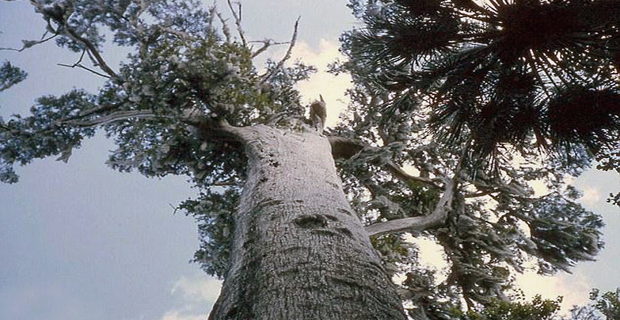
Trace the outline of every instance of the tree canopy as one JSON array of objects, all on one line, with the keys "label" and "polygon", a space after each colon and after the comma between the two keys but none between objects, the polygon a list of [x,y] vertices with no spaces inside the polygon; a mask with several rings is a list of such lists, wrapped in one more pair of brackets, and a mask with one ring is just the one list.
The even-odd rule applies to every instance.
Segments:
[{"label": "tree canopy", "polygon": [[[365,25],[342,35],[343,51],[349,60],[332,65],[331,71],[351,73],[355,85],[347,92],[352,101],[340,124],[327,131],[349,201],[364,224],[390,275],[399,277],[399,288],[412,318],[448,319],[463,303],[472,310],[507,299],[515,285],[513,275],[530,267],[544,275],[569,270],[578,262],[592,260],[603,246],[601,217],[578,204],[580,191],[564,182],[566,176],[577,176],[598,159],[600,168],[619,171],[620,94],[618,84],[620,3],[616,1],[493,1],[484,5],[469,1],[351,1],[351,9]],[[50,156],[66,161],[83,140],[102,130],[117,146],[106,163],[116,171],[137,171],[146,176],[185,175],[200,191],[200,196],[178,205],[197,220],[202,245],[194,257],[208,274],[225,278],[230,264],[231,239],[235,226],[233,217],[245,179],[246,159],[238,142],[219,128],[266,125],[294,130],[308,123],[295,83],[307,79],[315,67],[288,61],[296,40],[297,24],[293,27],[289,50],[281,60],[268,60],[262,70],[253,61],[274,42],[267,39],[254,48],[241,29],[240,8],[229,2],[232,25],[215,6],[205,8],[200,1],[42,0],[31,2],[48,24],[42,41],[24,41],[24,50],[50,40],[78,55],[73,68],[82,68],[107,81],[96,93],[77,89],[60,96],[39,97],[29,114],[0,119],[0,181],[14,183],[18,178],[13,166]],[[439,277],[441,271],[420,264],[415,237],[430,239],[442,246],[446,259],[445,280]],[[27,74],[6,61],[0,70],[0,91],[23,80]],[[106,41],[128,52],[118,69],[106,62],[102,49]],[[532,183],[543,183],[549,192],[535,195]],[[542,312],[554,309],[544,304]]]}]

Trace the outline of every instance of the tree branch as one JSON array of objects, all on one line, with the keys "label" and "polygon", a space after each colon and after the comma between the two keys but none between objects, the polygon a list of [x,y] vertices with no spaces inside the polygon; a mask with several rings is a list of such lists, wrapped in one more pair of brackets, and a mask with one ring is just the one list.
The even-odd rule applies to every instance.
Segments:
[{"label": "tree branch", "polygon": [[222,25],[222,33],[224,34],[227,43],[231,43],[232,41],[231,34],[230,36],[230,31],[227,24],[227,20],[223,18],[223,17],[220,12],[216,11],[214,11],[219,20]]},{"label": "tree branch", "polygon": [[[69,25],[67,20],[72,13],[72,8],[64,7],[64,4],[54,4],[53,7],[46,7],[42,2],[30,0],[31,4],[35,7],[36,11],[43,15],[48,24],[48,30],[52,31],[55,35],[63,34],[84,46],[90,57],[96,61],[95,65],[98,67],[112,78],[119,80],[121,79],[107,64],[93,43],[77,34]],[[58,28],[54,29],[51,24],[52,19],[58,26]]]},{"label": "tree branch", "polygon": [[41,44],[50,40],[59,35],[55,34],[47,38],[44,38],[45,34],[44,34],[41,40],[22,40],[23,45],[21,49],[9,48],[2,47],[1,46],[0,51],[4,50],[8,51],[12,51],[21,52],[36,45]]},{"label": "tree branch", "polygon": [[397,178],[402,181],[406,183],[414,182],[421,183],[434,188],[439,189],[444,189],[434,181],[430,179],[421,177],[414,176],[407,173],[401,168],[395,164],[391,161],[385,164],[385,165],[389,172]]},{"label": "tree branch", "polygon": [[274,71],[281,69],[286,61],[291,57],[294,46],[295,46],[298,34],[298,25],[301,17],[298,17],[298,18],[295,23],[294,27],[294,31],[291,39],[289,47],[285,55],[284,56],[273,70],[262,76],[263,78],[260,82],[264,82],[268,80],[273,75]]},{"label": "tree branch", "polygon": [[[335,159],[348,159],[354,156],[363,150],[365,147],[362,142],[352,139],[334,136],[329,136],[328,139],[332,148],[332,154]],[[437,189],[444,189],[434,181],[430,179],[411,175],[407,173],[401,168],[393,162],[389,161],[384,166],[394,177],[406,183],[415,182],[424,184]]]},{"label": "tree branch", "polygon": [[120,111],[112,113],[108,115],[102,116],[94,120],[86,121],[81,121],[80,119],[70,120],[62,120],[58,122],[61,124],[65,124],[73,126],[82,127],[92,127],[105,124],[116,121],[125,120],[132,118],[163,118],[166,116],[156,115],[149,111],[139,110],[131,110],[127,111]]},{"label": "tree branch", "polygon": [[288,44],[291,42],[274,42],[273,39],[264,39],[266,40],[258,41],[249,41],[249,43],[263,43],[263,46],[262,46],[251,55],[251,58],[254,58],[259,55],[265,51],[270,47],[273,45],[277,45]]},{"label": "tree branch", "polygon": [[81,62],[86,52],[84,49],[78,61],[71,65],[63,64],[59,63],[58,66],[73,68],[78,67],[88,71],[99,76],[104,77],[109,79],[111,77],[107,75],[96,71],[82,65]]},{"label": "tree branch", "polygon": [[247,47],[247,43],[245,38],[245,34],[243,30],[241,25],[242,15],[242,6],[240,2],[235,2],[238,6],[238,12],[234,10],[231,0],[228,0],[227,2],[231,12],[235,20],[235,24],[237,28],[237,31],[244,47]]},{"label": "tree branch", "polygon": [[89,56],[93,57],[96,62],[97,67],[98,66],[107,74],[112,78],[119,80],[121,79],[108,65],[96,48],[90,41],[81,37],[74,32],[68,25],[65,29],[68,36],[80,43],[88,50]]},{"label": "tree branch", "polygon": [[391,220],[386,222],[381,222],[370,225],[365,228],[370,236],[403,231],[412,232],[421,232],[425,230],[442,225],[445,221],[447,217],[453,201],[456,187],[456,175],[455,178],[451,179],[445,181],[445,190],[434,210],[431,214],[424,216],[407,218]]}]

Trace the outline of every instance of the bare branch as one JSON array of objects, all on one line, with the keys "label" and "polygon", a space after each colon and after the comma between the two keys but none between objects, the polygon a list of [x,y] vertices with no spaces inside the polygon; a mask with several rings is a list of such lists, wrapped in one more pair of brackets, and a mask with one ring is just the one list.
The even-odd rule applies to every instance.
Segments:
[{"label": "bare branch", "polygon": [[58,36],[58,34],[55,34],[47,38],[40,40],[22,40],[23,45],[22,48],[18,49],[12,48],[0,48],[0,52],[1,50],[12,51],[21,52],[36,45],[38,45],[46,42]]},{"label": "bare branch", "polygon": [[298,34],[298,25],[301,17],[298,17],[298,18],[295,23],[294,27],[294,31],[287,51],[283,58],[282,58],[272,72],[266,73],[268,74],[263,75],[263,78],[261,82],[265,82],[266,81],[273,75],[273,71],[281,69],[286,61],[291,58],[293,48],[295,46]]},{"label": "bare branch", "polygon": [[222,25],[222,32],[224,35],[226,39],[226,42],[229,43],[231,42],[231,38],[230,31],[227,24],[227,20],[223,18],[223,17],[220,12],[215,11],[215,13],[219,19]]},{"label": "bare branch", "polygon": [[96,71],[82,65],[81,62],[86,52],[84,49],[80,57],[77,62],[76,62],[72,65],[63,64],[59,63],[58,65],[60,66],[72,68],[78,67],[88,71],[99,76],[104,77],[109,79],[111,77],[107,75]]},{"label": "bare branch", "polygon": [[245,38],[245,34],[243,30],[241,25],[242,15],[242,6],[240,2],[235,2],[238,6],[238,11],[235,11],[232,4],[231,0],[227,0],[228,5],[233,16],[235,20],[235,24],[237,28],[237,31],[244,47],[247,47],[247,43]]},{"label": "bare branch", "polygon": [[426,216],[415,217],[391,220],[386,222],[381,222],[370,225],[365,228],[370,236],[396,232],[401,232],[405,231],[410,232],[420,232],[434,227],[441,226],[445,221],[447,217],[453,201],[456,187],[456,177],[445,181],[445,190],[432,213]]},{"label": "bare branch", "polygon": [[[31,4],[35,7],[36,11],[42,14],[47,21],[47,29],[51,32],[55,34],[54,36],[61,34],[65,35],[84,46],[91,58],[94,58],[95,64],[98,67],[112,78],[119,80],[121,79],[107,64],[93,43],[77,34],[69,25],[67,20],[71,14],[72,10],[55,5],[53,9],[47,8],[40,2],[31,0]],[[59,27],[55,29],[51,23],[52,19]]]},{"label": "bare branch", "polygon": [[101,73],[89,68],[84,66],[80,64],[76,65],[72,65],[60,64],[60,63],[57,65],[64,67],[68,67],[73,68],[77,67],[88,71],[99,76],[104,77],[110,79],[111,77],[105,74]]},{"label": "bare branch", "polygon": [[115,112],[111,114],[103,116],[94,120],[86,121],[82,121],[78,119],[72,120],[61,120],[59,124],[65,124],[73,126],[82,127],[93,127],[117,121],[130,119],[131,118],[139,118],[143,119],[154,118],[163,118],[166,116],[156,115],[149,111],[139,110],[130,110],[128,111],[121,111]]},{"label": "bare branch", "polygon": [[253,53],[251,56],[253,58],[257,56],[265,51],[272,46],[275,45],[290,44],[290,42],[276,42],[272,40],[274,39],[264,39],[266,40],[256,41],[249,41],[249,43],[263,43],[263,46]]},{"label": "bare branch", "polygon": [[120,78],[107,64],[95,46],[88,40],[76,34],[71,28],[67,26],[66,31],[67,35],[84,46],[88,52],[89,56],[93,57],[96,61],[95,65],[99,67],[112,78],[121,80]]}]

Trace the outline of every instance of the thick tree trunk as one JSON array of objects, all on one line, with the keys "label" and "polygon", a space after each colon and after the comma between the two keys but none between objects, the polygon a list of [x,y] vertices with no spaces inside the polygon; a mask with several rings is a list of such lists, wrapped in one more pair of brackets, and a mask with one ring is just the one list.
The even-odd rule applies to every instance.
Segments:
[{"label": "thick tree trunk", "polygon": [[341,319],[405,319],[400,300],[391,281],[385,273],[361,223],[348,204],[338,177],[327,138],[314,133],[294,133],[263,126],[235,129],[245,142],[248,156],[248,176],[237,215],[232,256],[232,265],[223,286],[221,294],[212,311],[209,320],[234,319],[244,320],[255,319],[278,320],[318,319],[324,320]]}]

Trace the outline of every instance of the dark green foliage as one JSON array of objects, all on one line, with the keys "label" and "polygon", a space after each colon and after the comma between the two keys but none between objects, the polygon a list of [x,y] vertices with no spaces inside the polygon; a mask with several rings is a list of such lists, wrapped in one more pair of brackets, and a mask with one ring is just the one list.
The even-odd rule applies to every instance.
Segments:
[{"label": "dark green foliage", "polygon": [[376,86],[392,91],[419,95],[430,108],[430,128],[449,144],[470,139],[480,157],[497,156],[504,145],[511,145],[521,149],[531,147],[534,141],[537,146],[558,152],[559,157],[565,150],[584,145],[595,155],[604,146],[618,146],[620,119],[620,102],[618,98],[620,59],[620,2],[612,0],[581,1],[573,0],[551,1],[492,1],[480,5],[472,1],[426,0],[386,0],[382,1],[350,1],[355,15],[364,22],[363,28],[352,30],[342,36],[344,53],[350,58],[348,69],[359,75],[368,75]]},{"label": "dark green foliage", "polygon": [[17,67],[13,66],[9,61],[4,61],[0,69],[0,92],[5,90],[22,81],[27,77],[27,73]]},{"label": "dark green foliage", "polygon": [[600,241],[600,229],[604,226],[601,217],[585,210],[578,204],[556,193],[552,193],[534,202],[532,206],[531,218],[524,220],[530,226],[531,239],[536,245],[537,255],[540,259],[540,271],[544,273],[562,269],[566,271],[578,261],[592,260],[604,244]]},{"label": "dark green foliage", "polygon": [[16,115],[5,123],[0,117],[0,182],[16,183],[18,178],[13,169],[14,164],[26,165],[36,158],[42,158],[54,155],[61,155],[58,159],[66,162],[71,154],[72,149],[79,147],[83,138],[93,137],[95,131],[91,128],[78,128],[63,124],[62,120],[71,118],[86,110],[95,107],[96,97],[80,90],[75,90],[59,97],[47,96],[39,98],[36,105],[31,108],[31,116],[23,117]]},{"label": "dark green foliage", "polygon": [[[459,183],[446,223],[442,227],[428,229],[412,236],[423,236],[441,245],[448,265],[443,272],[447,273],[445,280],[436,283],[435,272],[421,265],[402,238],[378,238],[375,243],[388,263],[392,263],[408,277],[401,285],[410,303],[415,306],[410,313],[415,316],[423,313],[431,319],[450,319],[451,308],[460,309],[460,301],[464,301],[469,309],[507,298],[506,293],[513,285],[511,281],[512,273],[522,271],[524,263],[532,259],[538,260],[538,271],[543,274],[566,270],[578,261],[591,260],[602,246],[600,216],[587,211],[573,200],[579,197],[579,192],[564,183],[565,175],[578,175],[587,168],[591,159],[584,151],[574,150],[569,162],[565,158],[547,162],[546,166],[535,165],[538,153],[529,153],[519,166],[509,154],[503,154],[494,166],[498,169],[492,175],[465,150],[467,144],[443,145],[439,138],[422,129],[428,116],[417,106],[416,99],[407,93],[392,93],[375,85],[372,80],[358,75],[354,88],[349,91],[352,102],[349,108],[350,116],[331,133],[351,137],[365,141],[369,146],[340,164],[346,192],[351,195],[354,207],[369,224],[402,218],[426,216],[433,211],[442,193],[441,179],[454,174]],[[437,186],[415,179],[406,180],[397,179],[381,169],[391,161],[418,171],[416,175],[434,181]],[[551,191],[547,196],[535,197],[529,183],[534,180],[544,181]]]},{"label": "dark green foliage", "polygon": [[200,263],[204,271],[209,274],[221,278],[226,277],[226,272],[229,268],[230,249],[231,243],[230,239],[234,232],[234,224],[233,217],[231,213],[235,211],[238,204],[239,196],[239,190],[230,189],[225,192],[220,193],[207,190],[194,200],[188,200],[181,204],[178,208],[185,210],[188,214],[197,217],[198,227],[201,244],[200,249],[195,253],[194,262]]}]

